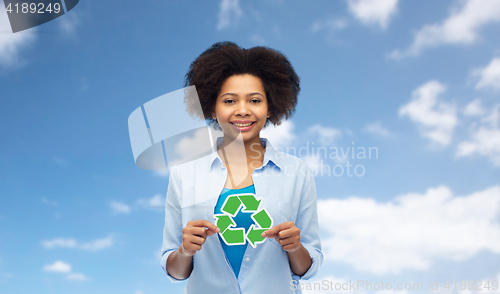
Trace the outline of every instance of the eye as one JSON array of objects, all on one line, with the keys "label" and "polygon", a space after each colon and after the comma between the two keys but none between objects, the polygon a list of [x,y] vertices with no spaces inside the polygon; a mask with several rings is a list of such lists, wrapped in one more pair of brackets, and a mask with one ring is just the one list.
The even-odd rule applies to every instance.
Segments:
[{"label": "eye", "polygon": [[262,101],[259,99],[252,99],[251,102],[254,103],[259,103]]},{"label": "eye", "polygon": [[234,102],[234,100],[232,99],[228,99],[223,101],[225,102],[223,103],[230,104]]}]

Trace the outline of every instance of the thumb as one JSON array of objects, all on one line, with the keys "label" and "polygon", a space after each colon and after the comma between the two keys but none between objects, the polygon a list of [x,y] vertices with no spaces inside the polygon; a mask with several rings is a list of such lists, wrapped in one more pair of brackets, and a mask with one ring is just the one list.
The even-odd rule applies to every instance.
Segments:
[{"label": "thumb", "polygon": [[217,232],[214,231],[210,229],[206,229],[206,236],[210,236],[217,233]]}]

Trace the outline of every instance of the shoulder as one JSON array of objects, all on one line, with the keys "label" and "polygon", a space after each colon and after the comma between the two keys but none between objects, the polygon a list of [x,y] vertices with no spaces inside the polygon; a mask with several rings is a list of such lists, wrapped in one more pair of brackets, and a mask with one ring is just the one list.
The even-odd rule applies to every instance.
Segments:
[{"label": "shoulder", "polygon": [[303,159],[291,154],[286,153],[282,151],[277,151],[275,154],[276,157],[280,162],[281,163],[285,165],[291,165],[295,166],[300,169],[308,169],[309,167],[308,163]]},{"label": "shoulder", "polygon": [[277,147],[274,150],[273,158],[281,169],[283,171],[288,175],[294,174],[305,175],[309,174],[311,171],[309,164],[303,159],[291,154],[284,152],[281,148]]}]

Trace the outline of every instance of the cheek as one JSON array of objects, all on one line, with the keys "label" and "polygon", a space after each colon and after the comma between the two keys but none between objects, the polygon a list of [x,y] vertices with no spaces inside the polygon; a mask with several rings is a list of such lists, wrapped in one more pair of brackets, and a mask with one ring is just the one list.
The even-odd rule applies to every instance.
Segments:
[{"label": "cheek", "polygon": [[222,105],[220,105],[216,104],[215,108],[215,112],[216,118],[217,116],[220,121],[224,121],[226,120],[228,116],[228,112],[227,108],[226,108]]},{"label": "cheek", "polygon": [[261,103],[254,109],[254,114],[260,118],[266,118],[269,110],[268,104],[265,102]]},{"label": "cheek", "polygon": [[268,115],[270,114],[270,113],[267,107],[264,108],[259,111],[259,116],[261,119],[266,120]]}]

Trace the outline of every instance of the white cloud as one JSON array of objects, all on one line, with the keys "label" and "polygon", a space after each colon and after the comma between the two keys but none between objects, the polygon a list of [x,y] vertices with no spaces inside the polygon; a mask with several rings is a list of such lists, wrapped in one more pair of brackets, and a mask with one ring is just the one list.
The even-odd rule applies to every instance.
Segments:
[{"label": "white cloud", "polygon": [[89,87],[89,85],[87,77],[83,76],[85,77],[81,77],[79,83],[80,81],[80,90],[82,91],[86,91]]},{"label": "white cloud", "polygon": [[325,146],[330,145],[334,142],[335,139],[339,138],[342,134],[343,133],[339,130],[331,127],[324,127],[320,124],[317,124],[310,127],[307,132],[310,134],[314,134],[318,136],[318,140],[320,144]]},{"label": "white cloud", "polygon": [[4,273],[0,272],[0,279],[8,279],[16,277],[13,274],[4,272],[2,272]]},{"label": "white cloud", "polygon": [[56,238],[56,239],[44,241],[42,241],[42,246],[48,249],[57,248],[55,247],[68,248],[76,248],[78,245],[76,240],[74,239]]},{"label": "white cloud", "polygon": [[33,43],[36,38],[35,32],[36,28],[33,28],[28,31],[19,32],[14,34],[11,29],[7,14],[5,7],[2,3],[0,6],[0,67],[10,68],[14,68],[19,67],[25,64],[25,60],[21,57],[20,52],[22,49]]},{"label": "white cloud", "polygon": [[372,133],[379,136],[386,137],[390,136],[390,131],[385,127],[384,127],[380,121],[375,122],[370,124],[367,124],[363,129],[364,132]]},{"label": "white cloud", "polygon": [[321,230],[328,233],[328,237],[321,239],[324,248],[325,260],[348,263],[356,270],[370,272],[376,274],[399,273],[404,270],[417,270],[424,271],[430,268],[436,260],[449,260],[460,261],[470,258],[482,250],[488,250],[500,255],[500,186],[495,186],[466,196],[456,197],[446,185],[426,190],[425,194],[411,193],[397,197],[391,202],[378,202],[373,199],[365,199],[354,197],[341,200],[337,199],[318,200],[318,213]]},{"label": "white cloud", "polygon": [[89,279],[86,276],[80,273],[71,273],[66,276],[66,278],[70,280],[81,281],[86,281]]},{"label": "white cloud", "polygon": [[459,157],[470,156],[476,154],[488,157],[495,165],[500,166],[500,129],[490,129],[481,127],[473,134],[471,140],[462,142],[458,145],[456,155]]},{"label": "white cloud", "polygon": [[456,113],[456,106],[439,100],[438,96],[446,90],[446,87],[437,81],[430,81],[417,88],[412,94],[412,100],[407,104],[399,108],[399,116],[408,116],[412,121],[416,123],[422,136],[426,137],[439,144],[444,145],[449,145],[452,137],[453,131],[458,121]]},{"label": "white cloud", "polygon": [[269,141],[274,148],[279,147],[284,148],[291,145],[297,138],[293,132],[294,126],[293,122],[291,120],[287,120],[283,122],[279,126],[275,126],[271,124],[261,131],[260,137],[269,139]]},{"label": "white cloud", "polygon": [[311,169],[311,171],[315,177],[318,173],[322,163],[322,159],[318,156],[312,156],[308,155],[302,158],[307,164],[308,164]]},{"label": "white cloud", "polygon": [[[315,154],[308,155],[301,157],[308,165],[311,169],[311,172],[314,177],[321,177],[326,176],[330,177],[332,173],[335,175],[339,174],[344,173],[344,171],[340,172],[335,166],[332,172],[332,166],[328,160],[328,159],[323,156]],[[338,164],[342,164],[346,162],[345,157],[339,156],[333,160]],[[343,147],[340,147],[341,151],[339,152],[343,152]],[[348,173],[352,176],[352,172]],[[301,155],[299,154],[292,154],[295,155]]]},{"label": "white cloud", "polygon": [[67,273],[66,278],[70,280],[81,281],[87,281],[88,279],[86,276],[80,273],[73,273],[71,272],[72,268],[70,264],[65,263],[61,261],[56,261],[55,263],[47,265],[43,267],[43,271],[50,272],[65,273],[66,275]]},{"label": "white cloud", "polygon": [[367,25],[372,25],[374,24],[379,26],[383,29],[387,28],[388,25],[391,18],[396,14],[397,10],[398,0],[348,0],[348,8],[355,18],[359,20],[363,23]]},{"label": "white cloud", "polygon": [[263,45],[267,42],[266,41],[261,35],[257,34],[253,34],[250,36],[250,40],[255,43],[259,45]]},{"label": "white cloud", "polygon": [[71,265],[63,262],[61,261],[56,261],[55,263],[48,265],[44,266],[43,269],[45,271],[50,272],[54,272],[67,273],[71,272]]},{"label": "white cloud", "polygon": [[325,31],[326,33],[325,39],[329,42],[338,43],[341,41],[336,40],[336,33],[346,28],[348,24],[346,20],[342,18],[328,18],[326,19],[318,19],[314,21],[310,28],[311,33],[315,34],[321,31]]},{"label": "white cloud", "polygon": [[42,203],[54,206],[56,206],[59,204],[55,201],[53,201],[48,199],[44,197],[42,197],[41,201]]},{"label": "white cloud", "polygon": [[475,100],[467,104],[463,111],[464,115],[469,116],[476,116],[481,115],[485,113],[485,109],[483,108],[482,103],[480,99],[475,99]]},{"label": "white cloud", "polygon": [[239,4],[239,0],[221,0],[220,5],[217,28],[219,30],[227,29],[227,28],[236,26],[243,13]]},{"label": "white cloud", "polygon": [[95,251],[101,250],[107,248],[112,247],[114,243],[114,240],[112,236],[110,236],[103,238],[94,240],[90,242],[88,242],[81,244],[80,248],[84,250]]},{"label": "white cloud", "polygon": [[121,202],[115,201],[111,200],[113,201],[110,201],[110,206],[113,212],[113,214],[121,214],[119,213],[128,214],[131,210],[131,208],[126,204]]},{"label": "white cloud", "polygon": [[52,161],[56,164],[60,166],[67,166],[69,163],[69,161],[59,157],[55,156],[52,159]]},{"label": "white cloud", "polygon": [[165,196],[164,198],[161,194],[157,194],[152,197],[148,199],[140,199],[136,202],[140,205],[146,208],[164,208],[165,204]]},{"label": "white cloud", "polygon": [[491,23],[500,21],[500,0],[461,0],[456,2],[456,5],[450,11],[450,15],[445,19],[439,23],[425,25],[423,28],[416,32],[413,42],[405,51],[395,50],[389,55],[393,58],[399,58],[418,55],[425,48],[448,44],[472,44],[479,39],[479,30],[483,27]]},{"label": "white cloud", "polygon": [[343,19],[339,18],[328,18],[330,19],[322,20],[319,19],[315,21],[314,22],[311,27],[311,33],[315,33],[322,30],[326,30],[331,33],[343,29],[347,26],[347,21]]},{"label": "white cloud", "polygon": [[42,246],[47,249],[60,248],[80,249],[83,250],[96,251],[111,247],[114,243],[114,239],[111,235],[107,237],[83,243],[81,243],[71,238],[58,238],[51,240],[42,241]]},{"label": "white cloud", "polygon": [[168,178],[169,176],[169,174],[170,170],[168,169],[164,169],[166,170],[157,170],[153,171],[154,175],[159,176],[157,177]]},{"label": "white cloud", "polygon": [[486,115],[486,116],[482,118],[482,122],[488,125],[488,123],[491,128],[499,129],[498,128],[500,120],[500,104],[498,104],[493,107],[489,115]]},{"label": "white cloud", "polygon": [[482,124],[478,126],[473,125],[471,132],[471,139],[461,142],[457,147],[456,156],[459,157],[471,156],[477,154],[489,158],[496,166],[500,166],[500,130],[499,126],[500,114],[500,104],[497,104],[492,110],[491,112],[482,118]]},{"label": "white cloud", "polygon": [[495,90],[500,90],[500,57],[492,59],[490,63],[486,67],[476,69],[471,72],[471,76],[479,78],[476,84],[476,89],[485,89],[489,88]]},{"label": "white cloud", "polygon": [[[167,158],[170,158],[170,161],[168,162],[169,166],[174,166],[191,158],[198,158],[200,154],[204,154],[206,152],[211,150],[211,146],[209,136],[206,128],[198,128],[193,134],[191,131],[192,136],[186,136],[182,137],[175,146],[175,158],[168,156],[170,155],[168,151],[166,151]],[[215,134],[217,132],[212,132],[212,136],[217,137]]]},{"label": "white cloud", "polygon": [[70,36],[74,34],[77,26],[80,24],[79,15],[74,11],[69,12],[71,13],[67,13],[63,16],[59,18],[58,17],[59,22],[59,26],[63,33]]}]

